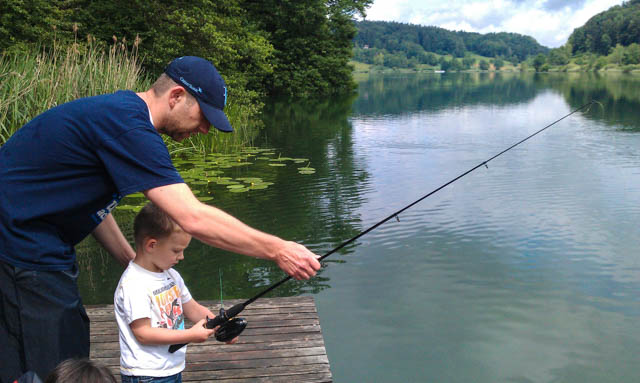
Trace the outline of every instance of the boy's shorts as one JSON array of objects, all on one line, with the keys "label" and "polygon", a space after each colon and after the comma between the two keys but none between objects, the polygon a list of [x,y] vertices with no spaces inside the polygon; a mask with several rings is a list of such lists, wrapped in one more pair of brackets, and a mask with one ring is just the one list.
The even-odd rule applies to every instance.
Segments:
[{"label": "boy's shorts", "polygon": [[0,261],[0,345],[2,345],[2,355],[0,359],[0,382],[12,382],[27,371],[35,371],[43,380],[56,365],[69,358],[89,358],[89,319],[82,304],[77,285],[78,269],[76,265],[70,271],[42,271],[26,270]]},{"label": "boy's shorts", "polygon": [[160,377],[138,376],[133,376],[121,375],[122,383],[182,383],[181,373],[179,373],[174,375],[166,377]]}]

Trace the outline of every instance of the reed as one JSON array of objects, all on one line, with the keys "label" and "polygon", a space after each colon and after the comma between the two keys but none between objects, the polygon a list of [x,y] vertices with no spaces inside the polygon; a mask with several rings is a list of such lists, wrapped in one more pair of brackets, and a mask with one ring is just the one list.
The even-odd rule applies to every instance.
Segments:
[{"label": "reed", "polygon": [[40,113],[59,104],[78,98],[113,92],[119,89],[142,89],[151,83],[144,75],[136,52],[127,50],[124,42],[116,42],[108,49],[98,48],[89,36],[87,45],[74,43],[65,47],[55,46],[49,50],[43,49],[37,51],[0,56],[0,144],[4,143],[14,132],[31,119]]},{"label": "reed", "polygon": [[[50,50],[42,49],[31,52],[0,55],[0,145],[4,144],[14,132],[34,117],[46,110],[59,104],[83,97],[114,92],[120,89],[129,89],[137,91],[147,90],[153,81],[143,70],[137,52],[138,41],[134,42],[133,47],[128,49],[125,41],[119,41],[114,35],[114,44],[106,48],[97,45],[90,36],[85,44],[74,43],[63,47],[54,45]],[[181,143],[177,143],[165,138],[168,147],[173,156],[185,152],[195,152],[202,153],[235,151],[252,142],[259,129],[255,121],[262,105],[257,101],[257,95],[250,91],[237,91],[231,93],[228,104],[225,110],[235,130],[233,134],[218,133],[212,129],[212,134],[195,136]]]}]

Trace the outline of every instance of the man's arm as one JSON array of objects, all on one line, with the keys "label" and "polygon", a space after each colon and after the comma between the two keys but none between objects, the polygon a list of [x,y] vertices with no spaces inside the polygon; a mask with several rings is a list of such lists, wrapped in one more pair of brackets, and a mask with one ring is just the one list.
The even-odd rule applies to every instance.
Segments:
[{"label": "man's arm", "polygon": [[183,183],[179,183],[155,188],[144,191],[147,198],[162,209],[188,233],[206,244],[226,250],[258,258],[272,260],[286,273],[296,279],[307,279],[315,275],[320,268],[316,255],[303,246],[294,242],[284,240],[278,237],[264,233],[250,227],[228,214],[217,208],[201,203],[193,194],[187,185]]},{"label": "man's arm", "polygon": [[94,229],[92,234],[97,241],[120,263],[125,266],[127,266],[130,260],[135,259],[135,252],[122,233],[111,213]]}]

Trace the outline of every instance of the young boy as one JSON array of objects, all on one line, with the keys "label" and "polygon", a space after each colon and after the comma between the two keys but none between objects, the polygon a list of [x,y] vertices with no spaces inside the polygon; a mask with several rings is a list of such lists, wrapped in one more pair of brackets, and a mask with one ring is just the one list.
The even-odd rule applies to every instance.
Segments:
[{"label": "young boy", "polygon": [[[183,252],[191,240],[191,236],[185,232],[163,211],[153,204],[148,202],[134,219],[134,231],[136,250],[136,258],[129,263],[120,280],[114,296],[115,311],[118,324],[121,356],[120,363],[123,383],[152,382],[181,382],[181,373],[185,366],[186,346],[173,353],[168,352],[168,345],[195,342],[203,342],[215,331],[204,328],[205,317],[214,318],[214,314],[192,298],[179,273],[171,268],[184,258]],[[183,329],[185,316],[196,324],[188,330]]]}]

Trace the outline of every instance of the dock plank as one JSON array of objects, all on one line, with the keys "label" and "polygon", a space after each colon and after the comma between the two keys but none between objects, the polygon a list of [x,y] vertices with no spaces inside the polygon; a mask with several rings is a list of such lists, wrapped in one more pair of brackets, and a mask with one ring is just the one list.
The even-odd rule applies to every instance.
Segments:
[{"label": "dock plank", "polygon": [[[309,296],[297,297],[271,298],[260,299],[245,309],[240,315],[248,320],[248,325],[236,344],[228,345],[216,341],[213,337],[201,344],[190,344],[187,349],[186,367],[183,373],[183,382],[206,382],[210,381],[234,383],[247,382],[332,382],[332,376],[314,300]],[[119,378],[119,356],[118,331],[112,305],[97,305],[85,307],[91,320],[91,358],[106,366]],[[217,301],[203,301],[201,303],[215,313],[220,309]],[[230,300],[224,303],[226,308],[244,301],[240,300]],[[187,321],[186,327],[191,327],[191,323]]]}]

